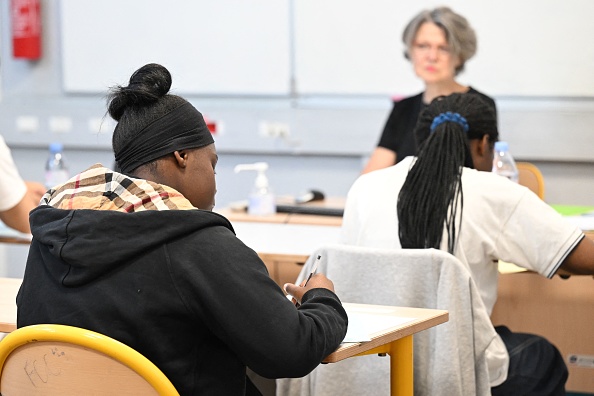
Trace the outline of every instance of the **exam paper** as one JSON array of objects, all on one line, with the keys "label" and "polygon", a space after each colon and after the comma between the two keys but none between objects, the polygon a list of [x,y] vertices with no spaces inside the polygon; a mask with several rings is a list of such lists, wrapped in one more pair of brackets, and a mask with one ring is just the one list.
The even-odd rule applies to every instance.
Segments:
[{"label": "exam paper", "polygon": [[594,230],[594,212],[590,212],[581,215],[571,216],[564,216],[564,219],[577,226],[583,231],[590,231]]},{"label": "exam paper", "polygon": [[350,343],[371,341],[371,336],[376,333],[383,332],[392,328],[397,327],[414,320],[415,318],[381,315],[371,313],[351,312],[347,308],[347,313],[349,321],[347,333],[342,343]]}]

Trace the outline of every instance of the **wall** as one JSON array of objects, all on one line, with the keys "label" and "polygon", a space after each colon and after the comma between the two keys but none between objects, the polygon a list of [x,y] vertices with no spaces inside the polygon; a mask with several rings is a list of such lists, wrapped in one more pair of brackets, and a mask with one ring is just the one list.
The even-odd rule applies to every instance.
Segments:
[{"label": "wall", "polygon": [[[287,35],[289,55],[276,60],[289,63],[288,93],[251,95],[245,92],[186,96],[207,116],[222,123],[223,130],[215,136],[220,157],[217,173],[219,207],[246,197],[254,179],[248,174],[233,174],[234,164],[266,160],[272,165],[268,176],[278,195],[296,194],[310,188],[320,189],[328,195],[345,195],[377,141],[391,105],[390,95],[403,93],[394,77],[406,80],[407,91],[418,89],[409,67],[389,78],[382,93],[318,92],[299,78],[305,67],[314,68],[295,55],[295,50],[306,51],[308,43],[327,40],[322,36],[308,36],[304,30],[314,2],[286,0],[287,28],[298,36]],[[13,150],[16,162],[24,177],[41,181],[48,143],[57,140],[63,141],[73,173],[97,162],[110,165],[113,160],[110,148],[111,123],[105,120],[99,134],[96,127],[106,112],[103,93],[66,92],[63,79],[63,43],[60,8],[71,1],[42,0],[43,56],[37,63],[13,59],[11,53],[9,13],[9,2],[0,2],[0,38],[1,73],[0,130]],[[546,200],[552,203],[594,204],[594,159],[590,151],[594,145],[594,94],[588,90],[586,94],[574,96],[539,94],[534,96],[517,95],[507,92],[495,95],[499,112],[502,139],[508,140],[516,158],[534,162],[542,169],[547,183]],[[379,51],[368,51],[377,44],[373,37],[362,43],[345,41],[336,50],[337,64],[330,58],[315,66],[322,78],[333,79],[349,59],[341,60],[351,43],[351,59],[357,59],[359,70],[369,67],[368,77],[380,65],[400,59],[399,34],[402,27],[387,23],[383,15],[381,24],[365,18],[357,27],[365,30],[365,37],[375,31]],[[287,139],[262,137],[258,129],[262,121],[284,122],[290,126],[290,135]],[[509,62],[498,62],[491,66],[490,81],[485,80],[485,86],[495,87],[499,81],[507,81],[506,66]],[[575,45],[575,40],[594,38],[594,25],[586,24],[592,32],[576,37],[562,29],[556,29],[560,42]],[[40,123],[34,132],[21,131],[16,127],[20,116],[35,116]],[[73,123],[70,132],[60,132],[49,123],[55,117],[66,117]],[[532,35],[511,40],[514,46],[537,46],[541,42]],[[557,74],[539,76],[539,83],[544,86],[559,87]],[[340,19],[328,14],[320,14],[327,17],[326,25],[348,29],[349,25],[338,25]],[[547,6],[528,16],[549,21],[552,14],[540,15],[552,6],[546,2]],[[402,3],[411,15],[426,3]],[[108,16],[103,22],[108,30],[117,30],[120,25]],[[352,16],[359,2],[347,2],[345,16]],[[562,75],[564,79],[581,82],[580,74],[569,72]],[[591,45],[577,42],[584,52],[575,51],[577,55],[590,54]],[[88,42],[87,56],[93,56],[98,42]],[[110,60],[109,54],[96,58],[97,65]],[[318,10],[329,13],[332,9],[324,1]],[[241,74],[241,63],[227,72]],[[175,28],[175,20],[168,27],[161,20],[160,29]],[[577,2],[575,13],[579,16],[583,2]],[[490,37],[476,25],[478,36]],[[385,6],[394,2],[376,1],[372,4]],[[594,70],[589,57],[585,63],[589,71]],[[324,56],[332,55],[333,48],[325,48]],[[469,72],[479,60],[469,61]],[[513,66],[521,68],[522,62],[518,59]],[[535,21],[531,26],[541,26],[543,21]],[[190,53],[197,59],[206,54]],[[174,89],[182,89],[176,82],[174,73]],[[580,58],[572,62],[581,67]],[[485,42],[481,54],[488,50]],[[557,46],[550,51],[562,50]],[[454,2],[461,5],[469,2]]]},{"label": "wall", "polygon": [[[420,85],[403,56],[403,45],[399,41],[402,28],[421,9],[435,6],[433,0],[418,0],[413,4],[389,0],[348,1],[338,0],[259,0],[177,1],[173,7],[161,7],[160,0],[97,0],[91,1],[61,0],[62,81],[66,92],[103,92],[107,84],[124,80],[138,65],[159,59],[173,72],[181,94],[280,95],[295,94],[386,95],[405,95],[417,91]],[[524,1],[506,0],[490,3],[467,0],[449,0],[447,4],[468,18],[475,28],[479,41],[478,50],[460,79],[496,96],[553,97],[594,96],[594,82],[591,77],[594,60],[594,47],[589,43],[594,31],[590,21],[594,6],[590,0],[528,0]],[[129,18],[142,12],[142,18]],[[105,29],[108,20],[111,28]]]}]

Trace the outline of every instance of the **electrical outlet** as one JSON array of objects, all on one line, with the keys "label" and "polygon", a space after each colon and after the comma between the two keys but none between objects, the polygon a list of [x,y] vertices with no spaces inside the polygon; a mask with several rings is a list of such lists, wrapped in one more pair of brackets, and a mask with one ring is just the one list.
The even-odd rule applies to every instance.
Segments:
[{"label": "electrical outlet", "polygon": [[115,121],[109,118],[105,117],[99,118],[101,117],[91,117],[88,121],[88,129],[91,134],[112,134],[115,128]]},{"label": "electrical outlet", "polygon": [[52,133],[69,133],[72,129],[73,123],[71,117],[61,116],[53,116],[48,119],[49,128]]},{"label": "electrical outlet", "polygon": [[290,135],[290,131],[289,124],[280,122],[261,121],[259,126],[259,130],[260,136],[264,137],[279,138],[277,137],[284,138],[288,138]]},{"label": "electrical outlet", "polygon": [[34,116],[18,116],[15,121],[16,127],[19,132],[24,133],[33,133],[39,131],[39,121],[38,117]]}]

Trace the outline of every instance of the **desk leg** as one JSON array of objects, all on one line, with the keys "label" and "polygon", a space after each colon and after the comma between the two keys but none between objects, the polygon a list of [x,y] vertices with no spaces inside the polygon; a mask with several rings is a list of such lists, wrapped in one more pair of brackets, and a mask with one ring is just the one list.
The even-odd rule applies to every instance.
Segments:
[{"label": "desk leg", "polygon": [[414,390],[413,357],[413,336],[411,335],[394,341],[390,345],[390,387],[392,396],[413,396]]}]

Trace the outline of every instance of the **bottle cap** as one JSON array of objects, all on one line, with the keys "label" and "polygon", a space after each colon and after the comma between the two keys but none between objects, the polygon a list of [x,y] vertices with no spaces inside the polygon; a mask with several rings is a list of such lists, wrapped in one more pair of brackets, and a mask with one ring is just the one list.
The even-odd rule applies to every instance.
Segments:
[{"label": "bottle cap", "polygon": [[504,141],[497,141],[495,144],[495,151],[508,151],[509,147],[508,142]]},{"label": "bottle cap", "polygon": [[52,153],[56,153],[61,152],[63,151],[63,147],[62,143],[58,142],[52,142],[49,147],[49,151]]}]

